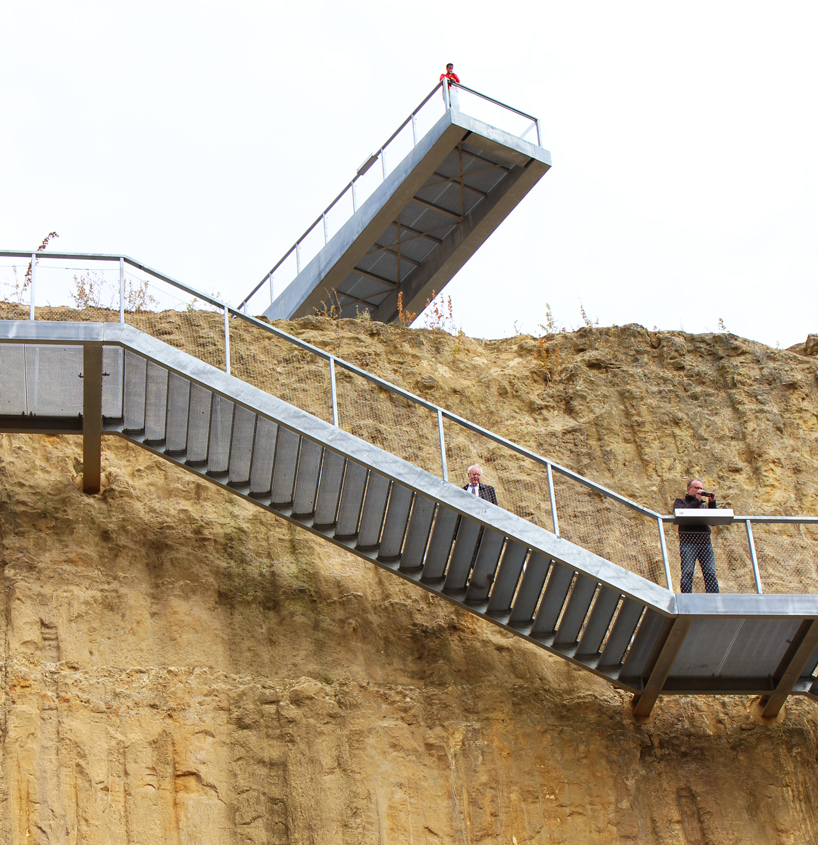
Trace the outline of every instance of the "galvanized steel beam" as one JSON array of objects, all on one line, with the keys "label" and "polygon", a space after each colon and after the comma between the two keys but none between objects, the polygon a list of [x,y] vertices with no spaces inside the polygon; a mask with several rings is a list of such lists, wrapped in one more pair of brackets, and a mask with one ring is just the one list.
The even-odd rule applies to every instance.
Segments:
[{"label": "galvanized steel beam", "polygon": [[663,688],[692,624],[692,619],[684,617],[678,617],[669,620],[647,668],[648,674],[643,691],[635,696],[632,703],[634,716],[639,717],[648,717]]},{"label": "galvanized steel beam", "polygon": [[805,667],[809,659],[818,645],[818,620],[804,620],[776,672],[774,677],[775,687],[773,693],[761,702],[764,706],[762,715],[767,718],[776,716],[779,712]]}]

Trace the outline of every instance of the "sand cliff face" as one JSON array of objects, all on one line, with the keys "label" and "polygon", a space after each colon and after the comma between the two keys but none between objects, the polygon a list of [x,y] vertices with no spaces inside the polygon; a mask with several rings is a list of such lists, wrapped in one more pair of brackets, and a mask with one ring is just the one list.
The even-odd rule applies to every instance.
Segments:
[{"label": "sand cliff face", "polygon": [[[0,563],[3,567],[2,767],[0,771],[0,841],[12,843],[546,843],[800,843],[817,841],[818,707],[796,699],[774,724],[763,724],[751,699],[663,698],[647,725],[633,722],[626,696],[585,673],[114,437],[103,441],[104,490],[92,498],[78,491],[82,444],[72,438],[4,435],[0,437]],[[730,336],[648,332],[638,327],[587,329],[540,343],[527,337],[485,342],[362,323],[307,319],[287,329],[664,512],[686,476],[701,473],[737,511],[818,513],[816,347],[781,352]]]}]

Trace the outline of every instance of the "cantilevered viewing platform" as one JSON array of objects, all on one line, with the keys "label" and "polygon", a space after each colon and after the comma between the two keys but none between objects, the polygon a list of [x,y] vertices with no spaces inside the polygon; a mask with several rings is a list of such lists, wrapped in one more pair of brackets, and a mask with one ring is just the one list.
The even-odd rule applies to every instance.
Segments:
[{"label": "cantilevered viewing platform", "polygon": [[539,120],[462,86],[452,85],[450,91],[438,85],[380,149],[367,158],[349,184],[238,307],[244,313],[261,314],[271,319],[289,319],[327,310],[350,318],[366,311],[374,321],[391,322],[398,320],[398,294],[404,311],[419,313],[434,294],[440,291],[551,167],[550,153],[542,147]]}]

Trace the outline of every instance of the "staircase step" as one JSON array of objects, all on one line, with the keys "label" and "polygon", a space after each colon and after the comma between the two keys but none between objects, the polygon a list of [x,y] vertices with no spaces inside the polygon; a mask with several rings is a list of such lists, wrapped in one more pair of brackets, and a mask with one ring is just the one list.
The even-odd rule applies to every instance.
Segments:
[{"label": "staircase step", "polygon": [[348,461],[343,484],[335,533],[336,538],[350,539],[357,536],[367,478],[367,469],[356,462]]},{"label": "staircase step", "polygon": [[257,417],[252,458],[249,474],[250,486],[253,495],[270,494],[272,487],[272,475],[278,427],[276,423],[263,417]]},{"label": "staircase step", "polygon": [[457,592],[464,589],[469,572],[476,555],[478,538],[482,533],[482,527],[476,521],[462,517],[458,528],[451,557],[447,571],[443,590],[448,593]]},{"label": "staircase step", "polygon": [[235,406],[232,402],[216,394],[212,398],[211,409],[208,456],[207,457],[208,474],[214,477],[218,477],[229,472],[229,464],[231,439]]},{"label": "staircase step", "polygon": [[442,506],[438,508],[425,560],[422,580],[426,583],[433,583],[439,580],[443,580],[458,521],[458,516],[452,509]]},{"label": "staircase step", "polygon": [[513,627],[529,627],[533,621],[533,615],[540,597],[545,580],[551,565],[549,560],[539,552],[533,552],[530,557],[526,566],[520,586],[514,600],[509,619],[509,625]]},{"label": "staircase step", "polygon": [[379,473],[372,471],[370,474],[362,513],[357,545],[358,550],[375,550],[378,546],[385,515],[390,486],[390,480]]},{"label": "staircase step", "polygon": [[124,365],[124,429],[126,433],[144,431],[145,425],[145,413],[147,360],[126,350]]},{"label": "staircase step", "polygon": [[403,553],[401,557],[399,569],[404,572],[409,571],[420,570],[422,566],[435,511],[435,502],[426,497],[416,493],[414,500],[405,539]]},{"label": "staircase step", "polygon": [[183,454],[187,448],[188,424],[190,404],[191,386],[190,382],[174,373],[168,373],[167,391],[166,454]]},{"label": "staircase step", "polygon": [[187,428],[187,445],[188,465],[195,466],[207,463],[209,447],[211,407],[214,394],[199,385],[191,384],[189,400],[189,416]]},{"label": "staircase step", "polygon": [[255,433],[258,416],[244,407],[236,405],[233,412],[233,424],[231,436],[228,470],[231,483],[249,484],[255,439]]},{"label": "staircase step", "polygon": [[[525,546],[510,539],[506,544],[503,555],[490,597],[487,612],[492,615],[506,614],[510,612],[512,599],[516,590],[528,551]],[[473,596],[471,600],[476,601],[480,600],[478,596]]]},{"label": "staircase step", "polygon": [[314,525],[319,526],[333,526],[336,521],[336,517],[346,461],[341,455],[329,450],[325,450],[320,474],[315,508]]},{"label": "staircase step", "polygon": [[468,603],[481,603],[487,600],[493,582],[498,568],[505,538],[503,534],[491,529],[485,529],[481,540],[477,557],[469,582],[468,591],[464,601]]},{"label": "staircase step", "polygon": [[290,505],[293,500],[293,493],[299,449],[301,439],[299,435],[283,427],[278,427],[272,479],[271,498],[274,505]]},{"label": "staircase step", "polygon": [[557,628],[553,643],[554,647],[564,647],[577,645],[579,634],[596,592],[597,586],[596,580],[587,576],[577,574],[572,591],[564,612]]},{"label": "staircase step", "polygon": [[635,635],[622,667],[621,677],[631,679],[640,679],[667,622],[667,617],[651,608],[647,608],[639,624]]},{"label": "staircase step", "polygon": [[577,656],[588,658],[598,654],[604,638],[610,627],[611,622],[620,599],[620,594],[617,590],[601,585],[598,593],[586,627],[578,644]]},{"label": "staircase step", "polygon": [[306,438],[302,438],[293,502],[293,514],[308,516],[314,514],[320,469],[324,450],[320,445]]},{"label": "staircase step", "polygon": [[168,370],[159,366],[152,362],[148,362],[146,369],[145,404],[145,433],[146,441],[157,444],[166,442],[168,397]]},{"label": "staircase step", "polygon": [[380,562],[391,562],[399,559],[401,553],[413,497],[412,490],[402,485],[393,482],[391,490],[378,557]]}]

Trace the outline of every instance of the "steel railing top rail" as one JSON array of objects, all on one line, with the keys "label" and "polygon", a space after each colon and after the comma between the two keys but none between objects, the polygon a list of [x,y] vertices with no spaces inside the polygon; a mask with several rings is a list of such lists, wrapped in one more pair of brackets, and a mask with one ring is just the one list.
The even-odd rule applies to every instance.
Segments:
[{"label": "steel railing top rail", "polygon": [[[217,308],[225,313],[225,331],[229,329],[227,317],[239,319],[315,356],[358,376],[383,389],[481,436],[584,486],[602,496],[654,520],[671,523],[676,519],[673,515],[665,515],[644,506],[588,478],[480,426],[411,392],[259,319],[246,314],[223,301],[202,292],[125,255],[36,251],[38,250],[0,250],[0,257],[86,261],[122,262],[151,275]],[[760,516],[734,516],[734,522],[809,524],[818,524],[818,516]]]},{"label": "steel railing top rail", "polygon": [[[406,127],[413,123],[417,115],[438,91],[444,91],[445,81],[440,81],[379,148],[379,152],[369,156],[358,169],[354,177],[344,187],[315,220],[285,253],[281,258],[264,276],[247,296],[237,305],[237,310],[245,310],[250,300],[272,277],[279,268],[297,251],[299,247],[350,190],[354,190],[356,182],[383,156],[384,152]],[[537,118],[481,93],[461,85],[450,83],[450,87],[457,88],[533,122],[520,137],[524,137],[533,126],[537,128],[537,146],[541,145],[539,122]],[[448,98],[444,97],[447,110],[451,107]],[[353,213],[357,210],[353,194]],[[413,138],[415,145],[420,140],[417,136]]]},{"label": "steel railing top rail", "polygon": [[183,291],[220,309],[227,307],[225,303],[191,287],[125,255],[100,254],[92,253],[76,253],[41,251],[0,250],[0,257],[16,257],[32,259],[38,259],[43,258],[69,260],[73,261],[78,260],[123,262],[151,275]]},{"label": "steel railing top rail", "polygon": [[[465,91],[487,101],[506,109],[532,121],[538,121],[536,117],[506,104],[489,96],[463,85],[458,83],[450,82],[449,87]],[[437,86],[432,93],[437,90]]]}]

